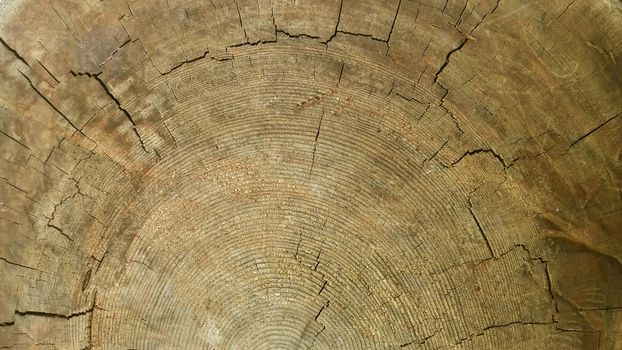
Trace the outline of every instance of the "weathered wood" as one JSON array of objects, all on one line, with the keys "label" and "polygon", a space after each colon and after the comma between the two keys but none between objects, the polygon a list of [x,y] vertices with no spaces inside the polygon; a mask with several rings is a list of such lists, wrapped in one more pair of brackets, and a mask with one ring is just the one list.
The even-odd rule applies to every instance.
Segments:
[{"label": "weathered wood", "polygon": [[622,2],[615,0],[394,0],[300,0],[124,1],[4,0],[0,10],[0,348],[115,349],[179,348],[184,349],[622,349]]}]

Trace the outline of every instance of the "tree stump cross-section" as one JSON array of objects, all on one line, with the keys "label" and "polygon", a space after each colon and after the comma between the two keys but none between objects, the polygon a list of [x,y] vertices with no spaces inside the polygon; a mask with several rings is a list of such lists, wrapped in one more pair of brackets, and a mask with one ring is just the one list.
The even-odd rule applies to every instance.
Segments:
[{"label": "tree stump cross-section", "polygon": [[0,349],[622,349],[622,2],[615,0],[132,0],[3,0],[0,5]]}]

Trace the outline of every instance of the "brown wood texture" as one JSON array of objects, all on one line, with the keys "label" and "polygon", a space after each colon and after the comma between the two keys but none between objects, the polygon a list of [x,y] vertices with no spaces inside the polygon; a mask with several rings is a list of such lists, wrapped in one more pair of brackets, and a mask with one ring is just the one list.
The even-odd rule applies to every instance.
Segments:
[{"label": "brown wood texture", "polygon": [[622,349],[622,3],[618,0],[198,0],[76,1],[1,0],[0,11],[0,348],[23,349]]}]

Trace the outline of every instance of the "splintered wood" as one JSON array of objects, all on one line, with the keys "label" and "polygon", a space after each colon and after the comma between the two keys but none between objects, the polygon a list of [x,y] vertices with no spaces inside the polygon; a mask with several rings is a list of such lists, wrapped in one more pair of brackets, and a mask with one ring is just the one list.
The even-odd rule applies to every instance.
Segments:
[{"label": "splintered wood", "polygon": [[615,0],[211,0],[68,1],[4,0],[0,10],[0,349],[622,349],[622,2]]}]

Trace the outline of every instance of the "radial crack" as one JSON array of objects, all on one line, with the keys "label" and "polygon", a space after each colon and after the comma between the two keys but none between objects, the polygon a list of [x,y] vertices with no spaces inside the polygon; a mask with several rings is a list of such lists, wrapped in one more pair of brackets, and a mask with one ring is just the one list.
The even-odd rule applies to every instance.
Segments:
[{"label": "radial crack", "polygon": [[343,0],[341,0],[340,4],[339,11],[336,23],[334,32],[325,42],[325,44],[327,44],[336,36],[339,31],[338,29],[340,24],[341,19],[341,15],[343,6]]},{"label": "radial crack", "polygon": [[26,61],[24,57],[22,56],[12,47],[2,38],[0,36],[0,43],[8,50],[20,61],[30,67],[30,64]]},{"label": "radial crack", "polygon": [[322,110],[322,114],[321,114],[318,126],[316,135],[314,141],[312,159],[311,168],[310,166],[309,176],[311,176],[313,170],[316,157],[316,155],[317,147],[323,120],[324,112],[324,110]]},{"label": "radial crack", "polygon": [[451,56],[455,53],[463,48],[468,41],[468,37],[464,37],[466,38],[463,38],[459,45],[455,48],[449,51],[446,56],[445,60],[439,69],[434,75],[434,82],[437,82],[439,76],[444,70],[449,63]]},{"label": "radial crack", "polygon": [[397,19],[401,5],[402,0],[399,0],[397,8],[391,25],[389,33],[386,40],[387,44],[390,41],[392,34],[394,30]]},{"label": "radial crack", "polygon": [[0,133],[4,135],[15,142],[27,149],[30,150],[32,150],[29,147],[15,138],[1,130],[0,129]]},{"label": "radial crack", "polygon": [[82,134],[81,130],[62,112],[45,96],[37,89],[30,78],[20,71],[20,73],[28,82],[30,86],[36,93],[38,95],[55,111],[72,127],[78,132]]},{"label": "radial crack", "polygon": [[17,263],[7,260],[6,258],[0,257],[0,260],[3,261],[8,264],[15,266],[32,270],[37,271],[41,271],[35,268]]},{"label": "radial crack", "polygon": [[73,71],[69,72],[74,76],[87,76],[97,81],[104,91],[115,104],[117,108],[118,108],[131,124],[133,132],[137,137],[140,144],[145,153],[151,153],[147,150],[141,135],[137,129],[137,125],[130,113],[124,108],[120,102],[112,93],[108,87],[105,83],[100,77],[101,73],[93,74],[86,72],[81,72],[77,73]]},{"label": "radial crack", "polygon": [[471,200],[471,196],[469,196],[467,202],[468,200],[468,208],[470,213],[476,224],[481,235],[482,236],[490,254],[492,259],[496,258],[494,253],[491,245],[483,228],[482,227],[480,222],[473,210],[473,206]]},{"label": "radial crack", "polygon": [[622,112],[621,112],[608,119],[588,132],[577,139],[570,144],[567,148],[568,149],[569,149],[589,136],[615,119],[621,115],[622,115]]}]

